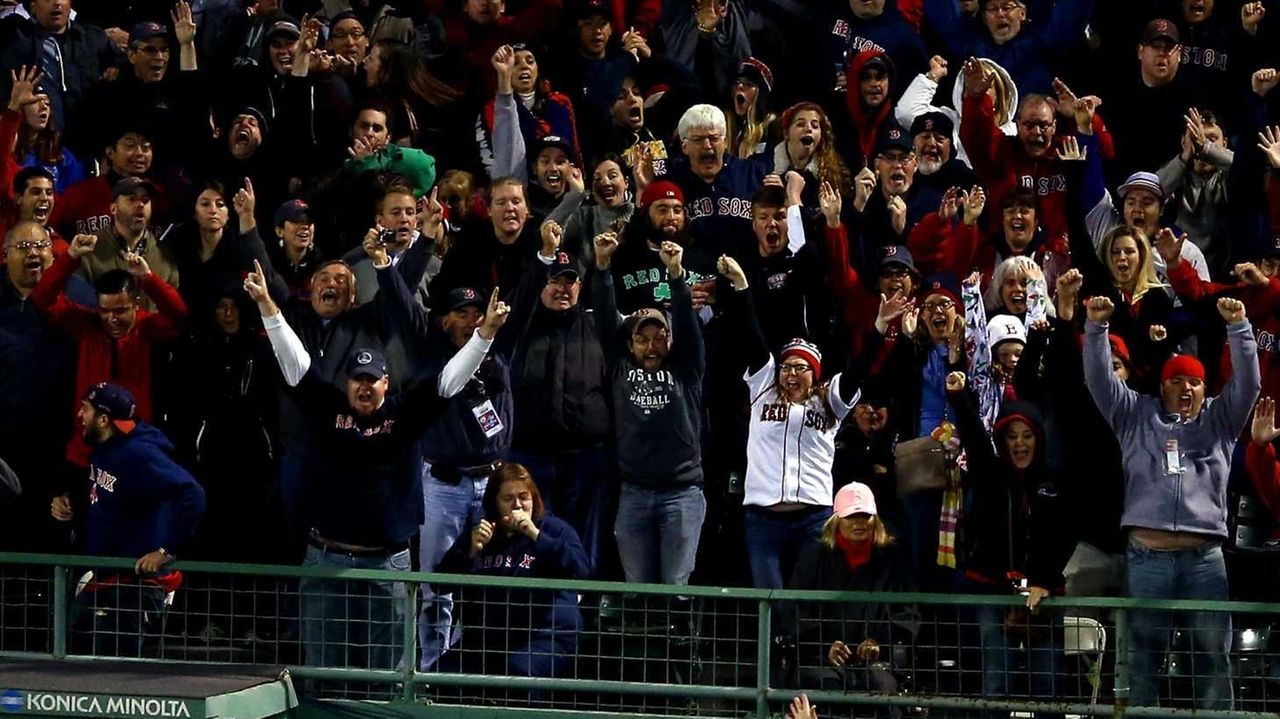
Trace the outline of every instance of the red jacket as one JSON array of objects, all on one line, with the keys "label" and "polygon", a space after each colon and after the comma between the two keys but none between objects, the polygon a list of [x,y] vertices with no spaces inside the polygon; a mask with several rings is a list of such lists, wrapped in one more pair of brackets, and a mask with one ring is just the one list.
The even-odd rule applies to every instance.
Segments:
[{"label": "red jacket", "polygon": [[[80,261],[63,254],[56,259],[32,292],[31,298],[35,306],[72,337],[78,345],[74,412],[78,412],[81,400],[92,385],[105,381],[116,382],[134,394],[140,418],[149,422],[152,417],[151,356],[155,345],[176,338],[187,312],[186,306],[177,291],[153,273],[141,279],[141,288],[160,310],[155,314],[139,308],[134,328],[122,338],[114,339],[107,334],[96,310],[76,304],[67,299],[64,292],[67,282],[79,267]],[[90,449],[82,439],[77,422],[67,452],[67,459],[78,466],[88,466]]]},{"label": "red jacket", "polygon": [[976,225],[969,225],[953,220],[945,220],[935,211],[922,218],[908,235],[907,246],[919,273],[926,276],[941,272],[948,272],[959,278],[964,278],[975,268],[982,270],[986,276],[990,276],[990,266],[975,263],[975,254],[979,253],[979,233]]},{"label": "red jacket", "polygon": [[1066,181],[1056,158],[1033,159],[1025,154],[1017,137],[1004,135],[996,125],[992,100],[986,95],[975,96],[965,95],[960,124],[960,137],[979,180],[987,192],[987,208],[994,208],[997,217],[1004,196],[1015,187],[1021,185],[1035,190],[1039,204],[1037,216],[1039,223],[1049,234],[1048,246],[1065,252],[1067,247],[1068,219]]},{"label": "red jacket", "polygon": [[[1276,341],[1280,333],[1280,278],[1272,277],[1266,285],[1236,284],[1222,284],[1201,280],[1190,263],[1184,261],[1168,270],[1169,281],[1177,295],[1191,302],[1223,294],[1234,296],[1243,302],[1258,345],[1258,360],[1261,376],[1261,396],[1280,400],[1280,342]],[[1219,388],[1230,376],[1231,369],[1229,349],[1224,345],[1219,364],[1218,383]]]},{"label": "red jacket", "polygon": [[[94,234],[101,229],[112,225],[110,209],[113,204],[112,190],[115,180],[107,175],[85,179],[70,186],[56,201],[48,224],[64,237],[73,238],[77,234]],[[155,232],[155,226],[161,224],[167,216],[168,206],[167,197],[163,189],[157,183],[156,194],[152,199],[152,218],[153,234],[160,238],[164,232]]]},{"label": "red jacket", "polygon": [[[865,50],[858,53],[851,61],[847,73],[846,94],[845,98],[847,111],[853,128],[857,135],[857,147],[861,154],[860,162],[870,165],[876,156],[876,145],[881,127],[892,118],[894,102],[891,98],[897,89],[895,65],[887,53],[879,50]],[[873,114],[868,115],[863,107],[859,80],[863,67],[873,58],[880,58],[888,68],[889,82],[889,94]]]},{"label": "red jacket", "polygon": [[[1259,497],[1274,517],[1280,518],[1280,469],[1277,465],[1275,447],[1270,443],[1265,446],[1259,446],[1249,437],[1246,429],[1246,439],[1242,440],[1247,444],[1245,461],[1247,473]],[[1280,532],[1280,527],[1271,535],[1274,539]]]},{"label": "red jacket", "polygon": [[15,199],[12,186],[14,177],[22,168],[14,153],[23,117],[21,112],[6,109],[0,112],[0,153],[3,157],[3,162],[0,162],[0,200],[9,201]]},{"label": "red jacket", "polygon": [[500,16],[495,23],[481,26],[473,22],[461,10],[450,10],[444,0],[427,0],[428,12],[442,17],[445,34],[445,52],[461,54],[467,75],[460,78],[441,78],[456,85],[487,87],[486,95],[491,94],[495,82],[491,62],[492,55],[500,46],[519,43],[536,43],[552,33],[560,16],[563,0],[531,0],[523,10],[515,14]]},{"label": "red jacket", "polygon": [[[829,228],[824,220],[823,224],[828,263],[828,284],[841,310],[843,319],[851,334],[852,356],[858,356],[862,350],[865,334],[873,327],[879,311],[880,300],[878,294],[868,289],[850,263],[847,232],[843,224],[836,228]],[[890,337],[897,336],[896,322],[889,332]]]}]

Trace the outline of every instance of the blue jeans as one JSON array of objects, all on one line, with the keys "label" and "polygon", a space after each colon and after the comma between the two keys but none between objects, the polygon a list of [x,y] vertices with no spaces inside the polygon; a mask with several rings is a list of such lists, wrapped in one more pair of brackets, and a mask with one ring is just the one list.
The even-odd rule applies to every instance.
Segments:
[{"label": "blue jeans", "polygon": [[70,607],[72,624],[71,643],[72,653],[108,657],[136,658],[157,656],[147,644],[162,632],[165,592],[158,586],[140,583],[134,578],[96,590],[84,590],[74,597]]},{"label": "blue jeans", "polygon": [[[1219,542],[1210,542],[1196,548],[1179,550],[1154,550],[1131,541],[1126,550],[1127,562],[1126,573],[1127,595],[1131,597],[1163,599],[1194,599],[1220,601],[1228,600],[1228,586],[1223,554]],[[1233,709],[1233,689],[1230,677],[1231,616],[1224,612],[1189,612],[1182,618],[1191,620],[1187,629],[1192,641],[1192,683],[1196,709]],[[1174,617],[1171,611],[1155,610],[1131,610],[1130,615],[1130,648],[1128,654],[1130,673],[1130,704],[1158,706],[1161,680],[1158,675],[1168,648]]]},{"label": "blue jeans", "polygon": [[[1009,680],[1018,675],[1015,652],[1021,648],[1026,651],[1028,679],[1026,689],[1033,700],[1051,700],[1058,696],[1058,677],[1061,671],[1062,657],[1062,627],[1060,615],[1042,612],[1007,628],[1005,621],[1006,612],[1016,608],[1005,606],[978,605],[971,610],[979,628],[982,650],[983,697],[989,699],[1005,699],[1013,695],[1015,688]],[[986,713],[991,717],[1008,713]]]},{"label": "blue jeans", "polygon": [[609,478],[606,449],[598,447],[573,451],[561,451],[542,453],[532,453],[513,450],[508,454],[508,460],[524,465],[533,477],[539,489],[545,508],[571,525],[578,533],[593,574],[597,563],[605,497],[605,488]]},{"label": "blue jeans", "polygon": [[[406,594],[404,583],[359,581],[322,578],[303,578],[299,585],[302,632],[305,663],[312,666],[382,669],[398,669],[404,660],[403,630]],[[382,556],[362,557],[309,546],[302,566],[315,567],[338,567],[350,569],[376,569],[407,572],[411,569],[409,549]]]},{"label": "blue jeans", "polygon": [[817,542],[821,536],[823,526],[832,513],[830,507],[818,506],[783,512],[772,511],[758,506],[746,506],[743,520],[745,544],[754,588],[784,588],[789,580],[800,551]]},{"label": "blue jeans", "polygon": [[700,484],[672,489],[649,488],[623,482],[620,489],[619,504],[614,531],[626,580],[633,583],[659,583],[677,585],[687,584],[693,569],[701,530],[706,511],[706,501]]},{"label": "blue jeans", "polygon": [[[424,462],[422,473],[425,521],[420,531],[419,564],[421,571],[428,572],[434,571],[440,561],[462,535],[483,517],[481,502],[488,482],[488,477],[470,478],[464,476],[456,485],[441,481],[431,474],[429,464]],[[421,650],[420,670],[428,671],[446,650],[456,644],[460,637],[460,629],[453,623],[453,600],[451,594],[436,595],[429,585],[423,584],[421,588],[421,612],[419,622],[419,638]]]}]

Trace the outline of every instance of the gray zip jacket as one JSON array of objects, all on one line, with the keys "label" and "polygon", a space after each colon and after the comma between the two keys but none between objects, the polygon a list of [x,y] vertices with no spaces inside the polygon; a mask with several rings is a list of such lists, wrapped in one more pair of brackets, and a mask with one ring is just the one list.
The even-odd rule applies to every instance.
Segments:
[{"label": "gray zip jacket", "polygon": [[[1160,398],[1135,393],[1112,373],[1107,324],[1085,323],[1084,370],[1087,388],[1118,438],[1122,449],[1126,483],[1122,526],[1227,537],[1227,483],[1233,450],[1260,390],[1260,373],[1257,358],[1257,346],[1248,319],[1226,327],[1231,357],[1232,377],[1218,397],[1205,398],[1201,414],[1185,422],[1164,410]],[[1181,472],[1167,472],[1169,453],[1176,450]]]}]

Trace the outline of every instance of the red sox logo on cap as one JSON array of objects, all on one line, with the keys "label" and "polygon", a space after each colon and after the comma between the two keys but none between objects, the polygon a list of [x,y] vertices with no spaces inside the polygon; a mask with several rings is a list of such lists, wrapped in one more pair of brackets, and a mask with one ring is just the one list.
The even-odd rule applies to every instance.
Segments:
[{"label": "red sox logo on cap", "polygon": [[[897,246],[890,246],[884,249],[884,253],[885,257],[891,257],[897,254]],[[934,282],[935,286],[938,283]]]},{"label": "red sox logo on cap", "polygon": [[569,258],[567,253],[563,251],[558,251],[556,255],[556,262],[559,264],[569,264]]},{"label": "red sox logo on cap", "polygon": [[469,288],[463,289],[463,298],[467,300],[475,299],[477,297],[477,293],[473,290]]},{"label": "red sox logo on cap", "polygon": [[891,128],[888,132],[889,139],[894,140],[899,140],[902,136],[901,130],[895,127],[896,128]]},{"label": "red sox logo on cap", "polygon": [[1169,21],[1161,19],[1155,21],[1152,25],[1151,29],[1156,32],[1164,33],[1169,31]]}]

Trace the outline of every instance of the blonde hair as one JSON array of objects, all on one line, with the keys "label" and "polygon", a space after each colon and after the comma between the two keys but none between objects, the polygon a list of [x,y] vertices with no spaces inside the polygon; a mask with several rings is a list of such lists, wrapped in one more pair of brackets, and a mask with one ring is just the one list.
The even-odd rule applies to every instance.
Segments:
[{"label": "blonde hair", "polygon": [[[872,515],[868,523],[871,524],[875,547],[882,548],[894,543],[895,539],[876,515]],[[829,549],[836,549],[836,537],[839,531],[839,521],[841,517],[833,513],[823,526],[820,542]]]},{"label": "blonde hair", "polygon": [[1117,240],[1128,237],[1134,240],[1140,256],[1140,267],[1136,274],[1132,288],[1119,287],[1112,274],[1111,283],[1123,292],[1127,291],[1131,295],[1129,300],[1131,304],[1138,301],[1150,290],[1164,287],[1155,271],[1150,243],[1142,229],[1122,225],[1114,228],[1105,234],[1098,248],[1099,257],[1109,273],[1114,273],[1110,257],[1112,247]]},{"label": "blonde hair", "polygon": [[762,118],[758,116],[758,101],[749,106],[741,130],[741,138],[738,137],[739,130],[737,126],[739,122],[734,113],[726,111],[726,135],[734,145],[730,147],[730,153],[740,159],[747,159],[756,154],[755,149],[760,143],[764,142],[772,124],[777,120],[777,115],[773,113],[765,113]]},{"label": "blonde hair", "polygon": [[996,80],[991,84],[995,94],[993,102],[994,108],[995,123],[997,127],[1004,125],[1011,121],[1014,108],[1012,106],[1012,91],[1006,83],[1005,76],[996,63],[989,59],[981,58],[979,60],[985,71],[993,74]]}]

